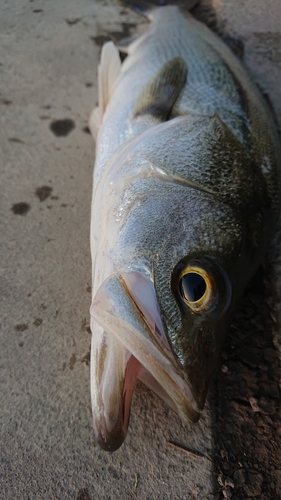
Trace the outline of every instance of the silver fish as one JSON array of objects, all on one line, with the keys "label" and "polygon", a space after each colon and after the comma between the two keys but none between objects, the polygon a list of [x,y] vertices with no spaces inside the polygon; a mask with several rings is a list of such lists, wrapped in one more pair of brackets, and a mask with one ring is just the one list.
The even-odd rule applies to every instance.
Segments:
[{"label": "silver fish", "polygon": [[98,74],[99,80],[99,105],[92,113],[89,124],[97,144],[93,186],[91,229],[92,279],[91,329],[92,333],[91,364],[91,391],[95,436],[102,448],[112,451],[118,448],[125,439],[129,422],[130,408],[136,380],[140,379],[170,405],[183,420],[197,421],[204,404],[209,380],[218,364],[224,339],[237,303],[246,285],[264,256],[277,221],[280,207],[280,149],[274,124],[266,104],[239,61],[217,36],[188,13],[183,13],[176,5],[147,9],[146,14],[151,22],[146,33],[129,45],[127,59],[121,64],[118,49],[110,41],[103,46]]}]

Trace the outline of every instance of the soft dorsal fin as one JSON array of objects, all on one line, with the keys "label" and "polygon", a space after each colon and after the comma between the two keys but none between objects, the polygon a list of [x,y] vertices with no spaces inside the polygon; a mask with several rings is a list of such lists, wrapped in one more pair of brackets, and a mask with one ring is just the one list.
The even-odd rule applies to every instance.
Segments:
[{"label": "soft dorsal fin", "polygon": [[120,72],[121,66],[121,62],[118,50],[111,40],[103,45],[101,53],[100,63],[98,69],[98,106],[92,112],[89,121],[89,127],[94,138],[96,138],[99,127],[100,127],[105,110],[113,92],[114,87]]},{"label": "soft dorsal fin", "polygon": [[165,121],[168,117],[174,104],[179,96],[186,81],[187,75],[187,66],[184,60],[180,57],[175,57],[175,58],[165,63],[158,72],[148,83],[142,90],[139,95],[136,102],[133,113],[135,117],[143,115],[151,115],[161,121]]}]

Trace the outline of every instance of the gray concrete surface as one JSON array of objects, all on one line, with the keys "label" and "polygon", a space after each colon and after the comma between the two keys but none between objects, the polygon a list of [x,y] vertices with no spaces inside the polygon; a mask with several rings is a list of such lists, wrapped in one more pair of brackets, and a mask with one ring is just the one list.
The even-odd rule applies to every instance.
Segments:
[{"label": "gray concrete surface", "polygon": [[[130,429],[125,444],[115,454],[107,454],[95,446],[91,420],[89,381],[89,318],[91,267],[89,245],[89,231],[92,169],[95,151],[94,144],[86,129],[88,116],[97,99],[97,66],[101,44],[107,36],[116,39],[144,29],[144,20],[120,6],[117,1],[89,0],[29,0],[1,0],[0,6],[1,206],[1,335],[0,343],[1,371],[0,408],[1,457],[0,498],[9,500],[66,499],[84,500],[105,499],[206,499],[235,497],[235,484],[223,490],[219,471],[213,460],[216,453],[212,389],[201,420],[197,426],[184,426],[176,415],[151,393],[139,384],[134,397]],[[231,0],[204,1],[215,10],[219,27],[223,32],[241,38],[245,47],[245,62],[254,78],[271,100],[281,127],[281,3],[277,0]],[[196,456],[168,445],[169,440],[200,453]],[[273,248],[275,269],[280,270],[278,254]],[[73,122],[56,123],[67,119]]]}]

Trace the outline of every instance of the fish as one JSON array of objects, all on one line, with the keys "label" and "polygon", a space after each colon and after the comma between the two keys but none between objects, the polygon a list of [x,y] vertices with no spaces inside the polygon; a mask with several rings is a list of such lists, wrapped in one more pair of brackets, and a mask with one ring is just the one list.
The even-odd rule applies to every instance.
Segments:
[{"label": "fish", "polygon": [[197,422],[203,410],[210,379],[219,364],[223,344],[234,313],[248,283],[264,257],[275,230],[280,210],[280,176],[281,154],[275,123],[267,104],[240,61],[217,35],[188,12],[177,5],[154,5],[131,1],[132,6],[143,13],[150,22],[145,33],[125,46],[127,57],[121,62],[119,51],[112,41],[103,45],[98,72],[99,100],[89,119],[89,126],[96,143],[91,214],[92,300],[90,309],[92,338],[91,347],[91,393],[94,432],[97,443],[105,450],[114,451],[123,444],[128,430],[132,398],[137,380],[143,382],[170,406],[184,422]]}]

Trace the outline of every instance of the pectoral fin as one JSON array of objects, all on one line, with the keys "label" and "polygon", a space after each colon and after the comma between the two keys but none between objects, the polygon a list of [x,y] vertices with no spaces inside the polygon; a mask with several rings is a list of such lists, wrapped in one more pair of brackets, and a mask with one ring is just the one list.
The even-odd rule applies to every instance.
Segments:
[{"label": "pectoral fin", "polygon": [[184,60],[180,57],[176,57],[166,63],[165,63],[155,76],[148,83],[143,89],[139,95],[136,102],[133,113],[135,117],[143,115],[151,115],[161,121],[167,120],[171,111],[183,88],[187,77],[187,66]]}]

